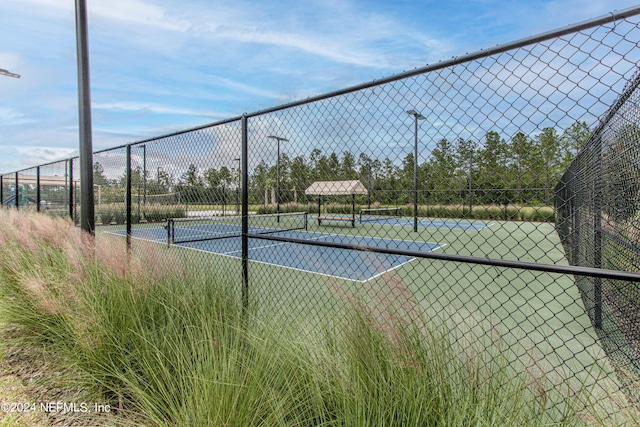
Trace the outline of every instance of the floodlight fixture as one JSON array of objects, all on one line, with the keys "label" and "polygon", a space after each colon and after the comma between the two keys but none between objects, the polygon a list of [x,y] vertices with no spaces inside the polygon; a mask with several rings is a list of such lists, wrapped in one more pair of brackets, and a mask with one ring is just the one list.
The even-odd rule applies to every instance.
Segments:
[{"label": "floodlight fixture", "polygon": [[4,75],[10,77],[16,78],[20,78],[21,76],[18,74],[13,73],[5,69],[0,69],[0,75]]},{"label": "floodlight fixture", "polygon": [[416,119],[417,120],[426,120],[426,116],[425,118],[421,113],[416,111],[416,110],[411,109],[411,110],[406,111],[408,114],[413,115]]}]

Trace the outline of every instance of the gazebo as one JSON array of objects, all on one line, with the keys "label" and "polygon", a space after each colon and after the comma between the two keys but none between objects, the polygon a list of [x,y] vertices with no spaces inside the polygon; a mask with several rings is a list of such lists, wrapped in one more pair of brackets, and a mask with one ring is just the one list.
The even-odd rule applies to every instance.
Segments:
[{"label": "gazebo", "polygon": [[[343,221],[350,222],[353,228],[355,225],[355,195],[360,194],[367,194],[368,192],[365,186],[358,180],[352,180],[348,181],[317,181],[310,185],[305,191],[306,195],[318,195],[318,224],[321,225],[323,221]],[[321,212],[322,196],[349,196],[350,194],[352,201],[352,213],[351,217],[337,216],[323,216]]]}]

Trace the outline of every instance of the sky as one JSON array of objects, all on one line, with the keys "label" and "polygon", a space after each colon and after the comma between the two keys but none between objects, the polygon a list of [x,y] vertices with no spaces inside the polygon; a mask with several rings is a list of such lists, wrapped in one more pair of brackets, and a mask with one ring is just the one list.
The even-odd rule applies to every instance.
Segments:
[{"label": "sky", "polygon": [[[96,151],[218,121],[340,89],[569,25],[637,5],[638,0],[518,0],[508,1],[486,0],[272,0],[266,1],[244,0],[213,1],[207,0],[87,0],[90,56],[93,146]],[[22,76],[18,79],[0,75],[0,174],[77,155],[79,146],[75,17],[75,0],[1,0],[0,7],[0,67]]]}]

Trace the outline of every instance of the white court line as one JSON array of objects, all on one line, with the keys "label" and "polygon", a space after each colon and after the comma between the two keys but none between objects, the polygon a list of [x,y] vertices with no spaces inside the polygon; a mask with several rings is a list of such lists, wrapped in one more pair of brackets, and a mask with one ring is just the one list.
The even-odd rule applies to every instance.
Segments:
[{"label": "white court line", "polygon": [[[293,243],[291,242],[279,242],[275,243],[261,246],[251,247],[250,249],[252,250],[257,249],[261,249],[273,247],[277,247],[278,246]],[[323,235],[316,238],[310,239],[306,239],[309,240],[318,240],[324,237],[326,237],[330,236],[328,233],[327,235]],[[229,254],[241,252],[241,250],[235,250],[230,252],[226,252],[225,254]]]},{"label": "white court line", "polygon": [[[477,231],[481,231],[485,228],[492,226],[495,222],[489,222],[483,227],[479,229],[472,226],[464,228],[462,227],[451,227],[434,225],[433,222],[435,221],[439,221],[446,225],[446,221],[454,222],[457,224],[464,224],[460,221],[450,220],[435,220],[419,219],[418,221],[420,226],[421,221],[429,221],[432,225],[426,225],[422,224],[422,227],[426,229],[431,228],[439,229],[458,230],[466,231],[470,230]],[[393,223],[395,224],[387,224],[380,222],[370,221],[358,222],[362,224],[383,225],[395,227],[408,227],[412,226],[412,222],[408,222],[407,224]],[[474,225],[475,222],[464,220],[467,224]],[[411,221],[410,219],[407,221]]]},{"label": "white court line", "polygon": [[[378,273],[366,279],[362,280],[309,270],[270,262],[254,260],[249,259],[252,262],[267,265],[280,267],[308,273],[316,274],[322,276],[352,281],[358,283],[366,283],[385,274],[413,261],[417,257],[410,257],[407,261],[384,271]],[[231,255],[242,252],[238,250],[227,252],[215,252],[208,250],[190,247],[179,243],[173,245],[181,248],[209,254],[213,254],[235,259],[241,259],[236,255]],[[365,236],[309,232],[319,236],[307,240],[317,240],[334,236],[361,237],[365,237],[369,239],[381,239],[385,240],[406,242],[405,240],[399,239],[376,238]],[[251,250],[258,249],[262,249],[290,244],[295,244],[291,242],[277,242],[277,243],[250,248]],[[153,240],[147,238],[132,236],[134,239],[167,245],[165,241]],[[438,245],[429,251],[431,252],[443,248],[447,244],[442,244],[430,242],[422,242],[424,243]],[[126,235],[118,232],[110,231],[105,231],[104,233],[125,237]],[[341,248],[331,248],[333,249],[350,250]],[[159,230],[158,228],[144,230]],[[394,255],[399,256],[408,257],[405,255]]]},{"label": "white court line", "polygon": [[[361,283],[365,283],[378,277],[380,277],[385,274],[389,272],[399,268],[404,265],[409,263],[417,259],[416,257],[410,257],[410,259],[405,262],[377,274],[364,281],[361,281]],[[447,245],[445,244],[437,244],[439,245],[428,252],[431,252],[442,248]],[[405,256],[403,255],[396,255],[399,256]],[[429,242],[424,242],[427,243]]]}]

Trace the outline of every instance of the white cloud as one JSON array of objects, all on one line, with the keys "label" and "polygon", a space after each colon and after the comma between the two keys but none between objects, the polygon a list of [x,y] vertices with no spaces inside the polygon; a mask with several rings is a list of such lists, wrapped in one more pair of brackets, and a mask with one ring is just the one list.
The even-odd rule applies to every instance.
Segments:
[{"label": "white cloud", "polygon": [[547,2],[543,9],[547,24],[553,26],[557,26],[593,18],[608,14],[615,11],[619,11],[633,6],[637,6],[637,0],[617,0],[614,2],[610,2],[599,0],[556,0]]},{"label": "white cloud", "polygon": [[14,109],[4,107],[0,107],[0,126],[4,126],[9,125],[13,126],[18,125],[22,125],[36,122],[36,120],[28,118],[20,112]]},{"label": "white cloud", "polygon": [[149,26],[172,31],[183,32],[190,28],[191,24],[168,14],[167,10],[155,4],[138,0],[111,0],[107,2],[92,2],[89,6],[89,12],[95,16],[101,18],[128,24]]},{"label": "white cloud", "polygon": [[[263,3],[250,0],[211,2],[207,0],[115,0],[88,2],[94,118],[94,149],[104,148],[178,130],[291,101],[325,93],[409,69],[469,51],[608,13],[610,9],[630,7],[635,0],[621,0],[615,3],[592,0],[568,0],[500,2],[493,0],[437,2],[371,2],[359,0],[275,0]],[[23,75],[19,81],[0,77],[2,144],[11,144],[15,150],[3,156],[0,171],[25,166],[16,146],[77,146],[77,108],[75,66],[74,2],[70,0],[25,0],[6,4],[0,22],[10,36],[0,41],[0,66]],[[47,160],[35,151],[29,152],[31,166]]]},{"label": "white cloud", "polygon": [[[185,31],[190,27],[189,23],[178,19],[174,16],[170,16],[165,9],[155,3],[138,0],[111,0],[107,2],[90,2],[87,6],[87,12],[90,18],[104,19],[123,23],[156,27],[167,30],[176,31]],[[24,2],[38,5],[49,9],[75,13],[75,3],[71,1],[49,0],[24,0]]]},{"label": "white cloud", "polygon": [[23,62],[20,57],[16,52],[6,51],[0,51],[0,67],[9,71],[12,72]]},{"label": "white cloud", "polygon": [[38,146],[34,146],[32,147],[16,147],[16,151],[26,160],[32,162],[34,157],[37,157],[43,160],[43,163],[46,163],[68,158],[76,154],[78,149],[56,147]]},{"label": "white cloud", "polygon": [[77,150],[72,148],[33,146],[28,147],[11,145],[9,146],[0,146],[0,173],[5,173],[10,171],[14,171],[22,169],[69,158],[77,154]]},{"label": "white cloud", "polygon": [[207,77],[220,84],[228,89],[234,89],[246,93],[260,96],[268,98],[278,98],[280,95],[270,90],[264,89],[251,85],[235,81],[231,79],[223,77],[212,75],[208,75]]},{"label": "white cloud", "polygon": [[96,103],[92,104],[92,109],[99,110],[125,111],[142,112],[161,114],[197,116],[212,118],[225,118],[230,116],[230,114],[225,112],[220,112],[206,111],[191,109],[171,107],[158,104],[131,102],[113,102],[109,103]]},{"label": "white cloud", "polygon": [[248,43],[264,44],[296,49],[315,55],[321,56],[334,61],[366,67],[380,68],[388,66],[379,62],[379,56],[350,46],[348,40],[337,40],[328,36],[320,37],[316,34],[305,34],[282,32],[262,31],[257,29],[235,28],[213,33],[217,38],[226,39]]},{"label": "white cloud", "polygon": [[[240,14],[232,21],[223,22],[208,15],[194,19],[201,23],[195,26],[198,34],[209,39],[286,48],[345,64],[378,69],[398,66],[398,63],[389,63],[386,58],[397,58],[401,51],[403,55],[424,56],[425,51],[439,52],[448,51],[451,46],[444,40],[439,40],[420,29],[381,14],[361,9],[348,2],[328,4],[322,3],[316,5],[312,14],[298,20],[286,19],[291,17],[287,10],[264,11],[256,10],[244,17]],[[228,11],[222,15],[236,15]]]}]

